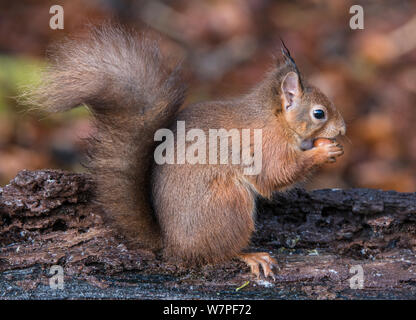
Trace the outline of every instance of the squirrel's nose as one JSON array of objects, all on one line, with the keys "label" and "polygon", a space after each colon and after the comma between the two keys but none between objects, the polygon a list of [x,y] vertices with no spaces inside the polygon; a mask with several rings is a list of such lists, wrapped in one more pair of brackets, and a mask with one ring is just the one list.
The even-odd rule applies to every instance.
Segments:
[{"label": "squirrel's nose", "polygon": [[346,132],[346,129],[345,124],[339,131],[339,135],[340,135],[344,136]]}]

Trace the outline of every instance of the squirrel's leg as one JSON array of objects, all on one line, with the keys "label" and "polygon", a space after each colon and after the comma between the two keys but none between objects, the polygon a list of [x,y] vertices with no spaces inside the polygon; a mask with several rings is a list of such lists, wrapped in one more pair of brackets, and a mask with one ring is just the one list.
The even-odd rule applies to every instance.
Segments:
[{"label": "squirrel's leg", "polygon": [[328,162],[335,162],[335,158],[341,156],[343,153],[343,149],[341,145],[336,143],[329,143],[331,144],[326,144],[315,147],[309,150],[304,151],[299,154],[298,161],[294,163],[288,163],[284,166],[280,166],[276,172],[274,172],[274,176],[278,178],[278,185],[286,185],[280,181],[279,182],[279,178],[284,177],[286,178],[282,181],[289,181],[292,183],[304,178],[311,170],[324,164]]},{"label": "squirrel's leg", "polygon": [[256,252],[252,253],[241,253],[238,255],[239,259],[246,263],[250,268],[252,273],[258,278],[260,277],[260,266],[262,267],[264,275],[266,278],[270,276],[275,280],[274,274],[272,270],[273,267],[278,268],[277,261],[273,258],[266,252]]},{"label": "squirrel's leg", "polygon": [[302,153],[302,157],[304,161],[304,170],[306,171],[315,166],[321,165],[327,162],[335,162],[337,157],[341,156],[344,152],[343,147],[339,144],[335,142],[334,143],[326,144],[315,147]]}]

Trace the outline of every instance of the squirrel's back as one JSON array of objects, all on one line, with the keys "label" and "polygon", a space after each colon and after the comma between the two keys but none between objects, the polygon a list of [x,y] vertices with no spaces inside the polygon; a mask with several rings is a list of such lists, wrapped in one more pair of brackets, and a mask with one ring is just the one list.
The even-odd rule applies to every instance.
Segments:
[{"label": "squirrel's back", "polygon": [[160,230],[153,213],[150,197],[150,173],[155,145],[153,137],[156,130],[162,127],[168,127],[183,101],[184,87],[178,76],[178,67],[174,70],[169,69],[163,60],[156,41],[151,39],[145,34],[137,34],[112,26],[103,26],[92,29],[87,38],[66,40],[54,48],[50,67],[46,70],[42,83],[29,94],[29,98],[33,104],[49,111],[64,111],[85,103],[93,114],[96,133],[89,139],[88,166],[97,182],[97,197],[126,238],[135,243],[152,248],[160,247]]}]

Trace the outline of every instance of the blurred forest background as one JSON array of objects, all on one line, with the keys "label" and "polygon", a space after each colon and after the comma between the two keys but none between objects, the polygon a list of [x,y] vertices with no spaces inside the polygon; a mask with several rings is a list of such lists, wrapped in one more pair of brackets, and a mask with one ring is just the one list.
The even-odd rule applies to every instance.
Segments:
[{"label": "blurred forest background", "polygon": [[[416,0],[377,0],[369,1],[327,0],[283,1],[261,0],[205,0],[201,1],[181,0],[134,0],[6,1],[0,2],[0,186],[6,183],[21,169],[60,168],[78,171],[83,170],[79,163],[85,146],[82,138],[87,136],[91,131],[88,112],[81,108],[60,115],[45,115],[29,110],[14,99],[20,92],[20,88],[38,79],[41,68],[46,64],[45,55],[48,45],[65,35],[85,32],[85,23],[97,23],[112,19],[139,30],[151,28],[163,34],[163,51],[185,59],[187,81],[190,85],[187,103],[213,98],[226,97],[245,92],[259,81],[274,62],[273,55],[280,55],[280,36],[284,39],[301,71],[310,82],[319,87],[334,101],[346,120],[348,140],[344,141],[346,152],[335,164],[327,165],[306,184],[306,188],[365,187],[415,192],[416,185]],[[49,8],[56,3],[62,5],[65,13],[64,30],[52,30],[49,26]],[[350,30],[350,6],[358,4],[364,8],[364,30]]]}]

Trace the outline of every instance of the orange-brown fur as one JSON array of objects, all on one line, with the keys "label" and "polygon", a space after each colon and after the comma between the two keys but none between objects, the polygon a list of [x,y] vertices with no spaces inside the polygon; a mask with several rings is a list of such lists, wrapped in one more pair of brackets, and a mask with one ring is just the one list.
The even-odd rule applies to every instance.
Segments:
[{"label": "orange-brown fur", "polygon": [[161,248],[161,239],[159,227],[154,216],[150,198],[150,175],[155,143],[153,139],[154,132],[161,127],[169,125],[183,101],[184,86],[178,78],[178,71],[172,71],[165,66],[156,42],[145,35],[131,34],[117,27],[104,26],[92,29],[88,37],[77,39],[68,39],[58,44],[52,51],[51,64],[45,74],[43,84],[29,93],[29,98],[38,106],[49,111],[62,111],[84,104],[88,106],[94,117],[96,133],[90,140],[88,167],[97,181],[97,198],[108,212],[108,216],[130,242],[144,247]]},{"label": "orange-brown fur", "polygon": [[[275,190],[283,189],[302,179],[314,168],[328,160],[330,151],[339,153],[334,145],[330,148],[318,147],[303,152],[299,147],[301,140],[316,137],[334,137],[346,131],[342,118],[327,98],[318,90],[304,83],[295,67],[287,59],[267,74],[265,80],[247,94],[233,100],[205,102],[189,106],[177,114],[183,99],[183,86],[176,74],[165,67],[155,43],[142,34],[140,39],[117,28],[105,27],[93,30],[91,39],[66,42],[62,45],[44,86],[35,91],[34,97],[38,104],[45,106],[50,110],[65,110],[83,103],[89,106],[94,116],[98,134],[91,140],[91,170],[97,180],[98,196],[123,234],[131,241],[146,247],[155,248],[162,246],[166,257],[190,263],[214,263],[236,257],[249,243],[255,224],[255,199],[258,194],[268,197]],[[157,165],[153,161],[154,142],[152,137],[157,129],[167,127],[176,130],[176,119],[185,121],[187,129],[198,128],[208,133],[208,129],[263,129],[263,158],[261,174],[255,176],[244,175],[242,165],[178,164]],[[324,104],[328,112],[328,122],[324,126],[311,123],[308,109],[315,103]],[[291,103],[298,107],[290,109],[285,107]],[[296,78],[302,89],[296,87]]]}]

